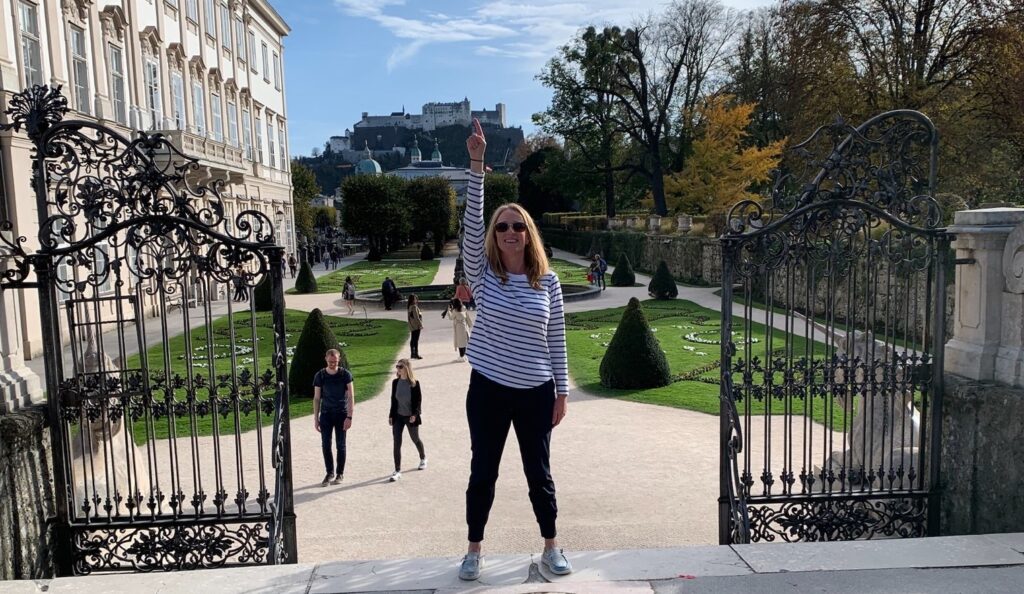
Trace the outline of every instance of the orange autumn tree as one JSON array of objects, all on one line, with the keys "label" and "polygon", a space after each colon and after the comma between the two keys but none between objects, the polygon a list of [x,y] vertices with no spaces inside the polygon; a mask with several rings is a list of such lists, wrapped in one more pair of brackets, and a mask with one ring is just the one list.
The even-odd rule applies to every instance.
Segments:
[{"label": "orange autumn tree", "polygon": [[734,97],[730,95],[718,95],[710,98],[698,107],[696,120],[703,133],[693,144],[693,152],[688,158],[682,171],[665,176],[666,201],[670,211],[689,214],[717,214],[727,211],[730,206],[743,199],[757,199],[758,195],[749,191],[751,186],[768,180],[771,172],[778,164],[786,141],[783,139],[763,147],[745,146],[746,131],[756,104],[750,103],[733,104]]}]

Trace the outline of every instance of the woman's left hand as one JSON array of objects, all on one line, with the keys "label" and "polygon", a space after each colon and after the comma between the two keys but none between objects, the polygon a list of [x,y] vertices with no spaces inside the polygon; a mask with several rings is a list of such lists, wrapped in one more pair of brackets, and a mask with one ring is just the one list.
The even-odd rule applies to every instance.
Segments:
[{"label": "woman's left hand", "polygon": [[552,427],[558,426],[559,424],[565,417],[567,412],[567,394],[560,394],[556,396],[552,419]]}]

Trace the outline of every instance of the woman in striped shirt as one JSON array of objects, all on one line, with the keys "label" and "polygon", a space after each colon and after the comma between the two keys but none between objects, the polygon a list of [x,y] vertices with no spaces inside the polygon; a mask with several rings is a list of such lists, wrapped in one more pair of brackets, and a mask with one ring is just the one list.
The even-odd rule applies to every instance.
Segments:
[{"label": "woman in striped shirt", "polygon": [[473,120],[473,133],[467,141],[471,167],[464,222],[464,266],[479,310],[467,351],[472,370],[466,405],[472,445],[471,474],[467,491],[468,552],[461,565],[459,577],[466,580],[478,579],[482,565],[481,544],[494,495],[502,451],[511,425],[515,427],[529,489],[529,495],[544,542],[542,562],[551,572],[562,575],[572,572],[571,565],[557,545],[555,524],[557,512],[554,484],[549,470],[551,431],[566,415],[568,388],[563,302],[559,278],[549,267],[538,230],[529,214],[516,203],[498,207],[485,231],[483,216],[483,158],[487,142],[478,120]]}]

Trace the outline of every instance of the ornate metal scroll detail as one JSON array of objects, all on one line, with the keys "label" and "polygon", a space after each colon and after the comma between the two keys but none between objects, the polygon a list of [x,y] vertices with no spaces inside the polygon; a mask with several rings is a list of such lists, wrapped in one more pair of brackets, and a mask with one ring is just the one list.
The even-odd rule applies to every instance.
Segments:
[{"label": "ornate metal scroll detail", "polygon": [[218,524],[202,525],[181,524],[174,526],[89,528],[75,531],[73,538],[75,554],[74,567],[76,573],[82,575],[105,571],[131,570],[140,572],[202,569],[221,567],[227,565],[250,565],[266,563],[268,550],[267,523],[243,523],[231,525]]},{"label": "ornate metal scroll detail", "polygon": [[60,91],[61,85],[52,88],[45,86],[36,85],[11,97],[8,108],[5,112],[11,122],[7,124],[0,124],[0,130],[13,130],[19,133],[23,128],[30,139],[36,140],[53,125],[61,121],[68,110],[67,99]]},{"label": "ornate metal scroll detail", "polygon": [[750,542],[773,542],[777,540],[790,542],[826,541],[868,539],[875,537],[924,537],[926,531],[927,501],[925,497],[912,498],[851,500],[847,499],[809,500],[788,502],[778,505],[752,505],[748,507],[751,525]]},{"label": "ornate metal scroll detail", "polygon": [[941,208],[930,194],[934,189],[934,153],[938,137],[934,125],[922,114],[907,109],[884,113],[855,128],[841,118],[816,130],[807,140],[790,148],[780,168],[773,173],[770,196],[765,204],[747,200],[734,205],[727,218],[726,235],[737,235],[756,231],[784,218],[798,216],[815,205],[830,202],[851,202],[885,215],[887,219],[920,229],[935,230],[942,224]]}]

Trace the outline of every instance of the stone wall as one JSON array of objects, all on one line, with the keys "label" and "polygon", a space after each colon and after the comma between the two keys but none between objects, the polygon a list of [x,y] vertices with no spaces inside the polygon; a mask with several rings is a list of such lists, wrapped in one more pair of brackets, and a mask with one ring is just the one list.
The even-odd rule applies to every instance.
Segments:
[{"label": "stone wall", "polygon": [[53,487],[51,471],[50,434],[47,427],[45,407],[36,407],[0,415],[0,579],[33,579],[53,577],[52,561],[48,544],[50,540],[47,519],[55,516]]},{"label": "stone wall", "polygon": [[1007,387],[989,382],[978,382],[947,373],[943,409],[943,435],[940,473],[941,495],[941,533],[945,535],[1024,532],[1024,444],[1024,389]]}]

